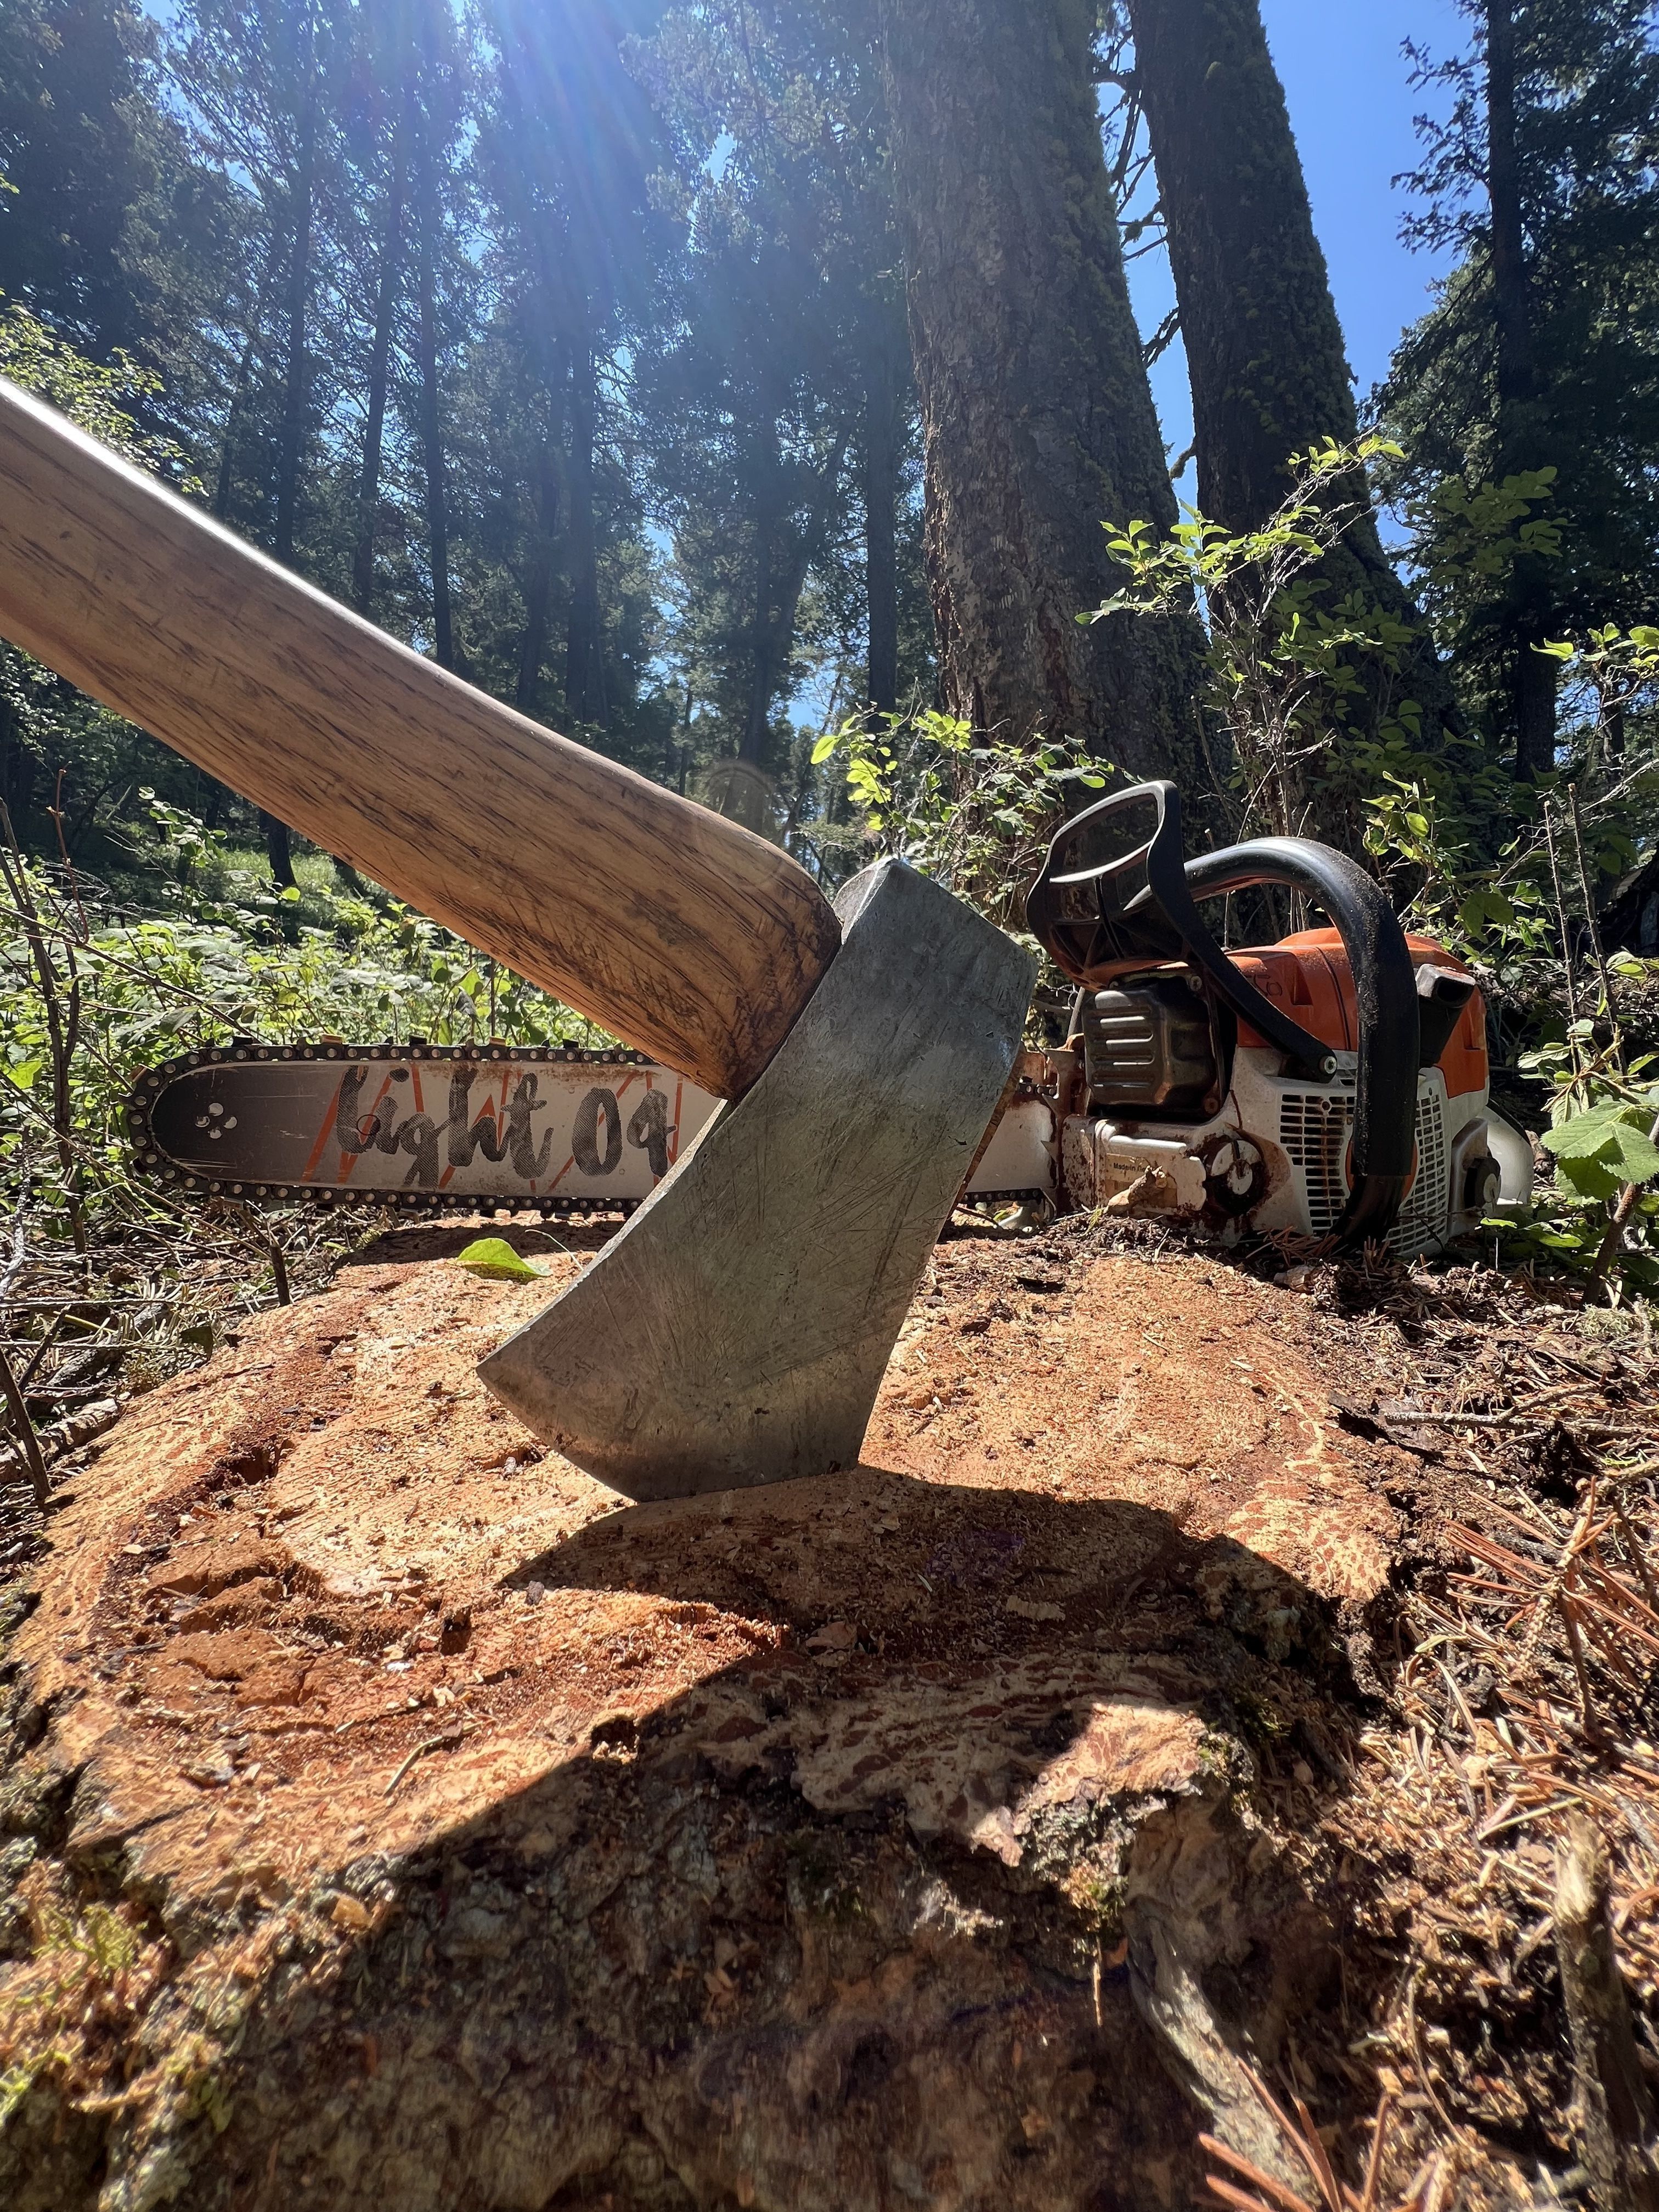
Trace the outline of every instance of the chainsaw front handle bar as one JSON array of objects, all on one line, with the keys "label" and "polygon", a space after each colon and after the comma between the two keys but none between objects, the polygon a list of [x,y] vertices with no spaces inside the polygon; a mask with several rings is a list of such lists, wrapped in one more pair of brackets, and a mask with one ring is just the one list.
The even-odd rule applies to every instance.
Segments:
[{"label": "chainsaw front handle bar", "polygon": [[836,915],[808,875],[777,847],[515,713],[374,628],[84,434],[42,403],[0,379],[0,634],[263,808],[595,1021],[725,1098],[741,1097],[770,1060],[819,982],[841,944]]},{"label": "chainsaw front handle bar", "polygon": [[1302,839],[1269,838],[1249,842],[1186,861],[1185,884],[1194,902],[1262,885],[1287,887],[1309,897],[1328,915],[1341,937],[1353,979],[1358,1012],[1358,1055],[1349,1200],[1332,1233],[1332,1242],[1346,1244],[1382,1237],[1394,1223],[1416,1170],[1415,1117],[1420,1042],[1419,1000],[1416,974],[1402,927],[1381,888],[1357,863],[1333,848]]},{"label": "chainsaw front handle bar", "polygon": [[1179,959],[1188,963],[1305,1079],[1318,1082],[1335,1072],[1331,1050],[1257,990],[1229,960],[1197,913],[1187,879],[1178,789],[1171,783],[1157,780],[1115,792],[1071,819],[1057,834],[1025,901],[1028,926],[1064,973],[1085,990],[1107,988],[1120,977]]}]

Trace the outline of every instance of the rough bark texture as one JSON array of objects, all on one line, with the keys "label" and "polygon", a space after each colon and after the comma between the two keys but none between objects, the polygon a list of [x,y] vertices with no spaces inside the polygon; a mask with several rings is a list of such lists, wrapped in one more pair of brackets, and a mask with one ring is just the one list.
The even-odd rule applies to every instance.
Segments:
[{"label": "rough bark texture", "polygon": [[[1200,507],[1234,532],[1261,526],[1290,490],[1288,457],[1328,437],[1348,443],[1358,436],[1358,416],[1346,350],[1281,88],[1267,47],[1258,0],[1130,0],[1137,78],[1151,133],[1193,395]],[[1419,638],[1400,676],[1382,679],[1393,701],[1411,696],[1425,709],[1424,736],[1431,744],[1453,712],[1450,685],[1408,594],[1383,553],[1374,521],[1364,517],[1327,557],[1320,572],[1334,598],[1361,588],[1387,613],[1417,628]]]},{"label": "rough bark texture", "polygon": [[1287,2016],[1318,2001],[1331,1939],[1252,1742],[1325,1742],[1343,1776],[1360,1716],[1332,1628],[1377,1598],[1400,1526],[1382,1492],[1409,1471],[1336,1427],[1309,1304],[1188,1259],[1102,1258],[1086,1237],[946,1247],[904,1330],[857,1469],[766,1491],[629,1509],[526,1436],[477,1386],[475,1359],[582,1264],[579,1248],[541,1285],[489,1285],[443,1263],[477,1228],[404,1233],[131,1411],[55,1509],[33,1609],[10,1640],[10,1765],[0,1789],[0,2026],[28,2083],[0,2139],[0,2197],[14,2212],[386,2207],[420,2212],[610,2203],[615,2212],[1161,2211],[1197,2201],[1201,2125],[1297,2184],[1237,2056],[1271,2069]]},{"label": "rough bark texture", "polygon": [[1019,741],[1036,731],[1073,736],[1134,775],[1168,775],[1195,789],[1201,781],[1195,708],[1201,641],[1194,622],[1121,619],[1085,629],[1077,621],[1124,580],[1108,556],[1102,523],[1143,518],[1167,528],[1176,513],[1127,289],[1088,62],[1093,10],[1076,0],[884,0],[883,16],[897,206],[905,244],[909,319],[925,436],[928,562],[946,706],[980,728]]}]

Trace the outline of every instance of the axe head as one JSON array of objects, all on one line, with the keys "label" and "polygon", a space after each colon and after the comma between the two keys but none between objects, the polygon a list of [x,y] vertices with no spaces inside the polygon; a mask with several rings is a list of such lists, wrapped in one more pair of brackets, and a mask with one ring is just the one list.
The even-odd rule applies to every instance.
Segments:
[{"label": "axe head", "polygon": [[890,859],[853,878],[836,902],[844,940],[793,1027],[751,1089],[717,1115],[659,1186],[578,1280],[480,1364],[480,1376],[496,1396],[571,1462],[636,1500],[656,1499],[784,1480],[854,1464],[879,1383],[921,1273],[968,1171],[1018,1048],[1036,965],[1026,951],[928,878]]}]

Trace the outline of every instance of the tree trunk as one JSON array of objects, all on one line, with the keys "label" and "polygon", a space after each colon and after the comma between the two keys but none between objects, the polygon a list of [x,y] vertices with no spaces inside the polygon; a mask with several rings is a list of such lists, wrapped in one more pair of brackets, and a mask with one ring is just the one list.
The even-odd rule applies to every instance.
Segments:
[{"label": "tree trunk", "polygon": [[[295,34],[301,46],[298,71],[305,83],[293,185],[294,203],[287,306],[288,345],[273,549],[278,561],[293,567],[299,483],[306,435],[307,379],[307,316],[311,276],[311,246],[315,193],[315,159],[319,98],[313,40],[308,7],[301,6]],[[284,890],[295,884],[289,829],[282,820],[260,809],[259,818],[274,881]]]},{"label": "tree trunk", "polygon": [[368,615],[374,592],[374,545],[392,333],[400,278],[404,183],[404,121],[401,110],[394,125],[385,229],[382,240],[371,359],[368,410],[358,501],[358,533],[353,557],[352,603],[358,613]]},{"label": "tree trunk", "polygon": [[306,339],[314,191],[317,90],[313,76],[308,82],[301,120],[298,158],[294,179],[294,204],[287,312],[288,347],[273,550],[284,565],[293,562],[299,480],[305,439],[307,394]]},{"label": "tree trunk", "polygon": [[[1528,268],[1516,141],[1514,26],[1511,0],[1488,0],[1486,10],[1488,155],[1487,180],[1492,225],[1492,276],[1495,326],[1499,474],[1512,475],[1538,465],[1531,435],[1534,381]],[[1538,650],[1548,633],[1549,580],[1542,558],[1523,551],[1514,562],[1504,629],[1516,742],[1516,775],[1532,781],[1554,769],[1558,662]]]},{"label": "tree trunk", "polygon": [[1108,555],[1102,522],[1143,518],[1164,531],[1177,515],[1127,288],[1089,62],[1093,10],[1077,0],[882,0],[896,206],[905,245],[910,327],[926,445],[927,560],[946,706],[981,731],[1022,741],[1037,731],[1074,737],[1134,775],[1169,775],[1196,791],[1203,779],[1195,696],[1201,678],[1202,634],[1190,617],[1078,623],[1124,580]]},{"label": "tree trunk", "polygon": [[450,670],[454,665],[448,565],[444,457],[439,394],[435,288],[436,184],[428,131],[422,120],[416,125],[419,202],[416,207],[420,414],[429,563],[432,575],[434,656],[441,666]]},{"label": "tree trunk", "polygon": [[775,632],[773,567],[775,540],[782,523],[781,464],[775,428],[769,424],[765,435],[765,449],[753,474],[757,487],[750,678],[745,723],[738,753],[738,759],[757,768],[763,759],[775,684],[773,643]]},{"label": "tree trunk", "polygon": [[[1200,507],[1231,532],[1261,527],[1291,487],[1290,456],[1328,438],[1347,444],[1358,432],[1351,373],[1284,99],[1255,0],[1130,0],[1137,85],[1148,120],[1193,394]],[[1386,714],[1407,695],[1423,708],[1423,742],[1433,747],[1455,714],[1451,688],[1422,619],[1382,547],[1374,520],[1365,514],[1324,560],[1320,573],[1334,603],[1356,589],[1415,633],[1399,671],[1363,670],[1375,709]],[[1365,497],[1363,483],[1347,481],[1342,495]]]},{"label": "tree trunk", "polygon": [[214,494],[210,510],[220,521],[228,518],[234,475],[234,446],[254,358],[264,325],[266,304],[279,255],[278,245],[274,240],[263,268],[227,406],[222,433]]},{"label": "tree trunk", "polygon": [[887,348],[878,339],[867,353],[863,432],[863,460],[868,645],[867,701],[878,714],[896,711],[897,691],[897,574],[896,531],[899,470],[898,405],[894,364]]},{"label": "tree trunk", "polygon": [[840,486],[847,441],[844,431],[816,478],[805,524],[785,550],[790,506],[786,487],[785,466],[774,431],[756,478],[769,487],[758,507],[751,672],[747,717],[738,758],[757,768],[763,760],[772,706],[784,683],[802,592],[808,571],[821,546],[830,510]]},{"label": "tree trunk", "polygon": [[536,714],[548,636],[561,493],[556,453],[561,379],[549,378],[546,401],[550,420],[534,463],[532,534],[525,585],[525,623],[520,645],[514,702],[520,713]]},{"label": "tree trunk", "polygon": [[[1358,1454],[1332,1425],[1316,1502],[1295,1516],[1246,1364],[1263,1346],[1202,1254],[1056,1255],[1068,1287],[1041,1340],[1023,1320],[1032,1258],[1023,1243],[945,1243],[915,1316],[942,1383],[1002,1457],[965,1474],[960,1431],[917,1419],[917,1365],[894,1361],[872,1415],[866,1467],[667,1510],[631,1510],[479,1394],[477,1355],[578,1274],[586,1254],[554,1250],[540,1283],[484,1282],[434,1257],[456,1240],[403,1228],[314,1296],[246,1316],[212,1363],[139,1395],[27,1530],[33,1593],[8,1590],[7,1697],[0,1709],[0,1931],[15,2067],[0,2146],[0,2200],[23,2212],[171,2204],[319,2212],[611,2204],[614,2212],[976,2204],[1010,2212],[1197,2203],[1207,2164],[1198,2130],[1309,2195],[1243,2061],[1339,2032],[1336,2006],[1309,2011],[1341,1933],[1296,1851],[1255,1820],[1256,1762],[1236,1715],[1296,1710],[1316,1745],[1352,1729],[1354,1702],[1320,1662],[1327,1612],[1370,1600],[1402,1547]],[[1151,1315],[1182,1315],[1135,1422],[1082,1391],[1061,1412],[1052,1371],[1132,1366]],[[1295,1340],[1272,1341],[1274,1378],[1299,1403],[1370,1371],[1363,1328],[1333,1314],[1316,1362]],[[1387,1816],[1359,1804],[1348,1918],[1382,1910]],[[1187,1527],[1170,1515],[1172,1455],[1197,1493]],[[1324,2110],[1357,2130],[1361,2095],[1338,2081]],[[1206,1972],[1234,1997],[1224,2036],[1200,1986]],[[1497,2154],[1477,2166],[1465,2199],[1498,2196]],[[1030,1421],[1052,1479],[1033,1495]],[[1359,1999],[1388,1984],[1359,1953]],[[1104,1876],[1125,1901],[1102,1929]]]},{"label": "tree trunk", "polygon": [[569,516],[568,538],[570,583],[567,640],[566,709],[574,721],[603,725],[605,720],[602,614],[598,577],[593,462],[597,410],[596,365],[590,343],[585,339],[577,343],[572,363],[568,458]]},{"label": "tree trunk", "polygon": [[261,809],[259,817],[273,881],[282,889],[294,888],[296,884],[291,851],[291,834],[287,825],[276,817]]}]

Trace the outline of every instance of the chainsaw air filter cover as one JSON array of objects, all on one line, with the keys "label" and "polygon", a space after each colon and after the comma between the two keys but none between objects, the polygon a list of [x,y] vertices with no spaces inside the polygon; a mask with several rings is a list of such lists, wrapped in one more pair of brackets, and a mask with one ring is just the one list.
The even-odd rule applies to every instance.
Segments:
[{"label": "chainsaw air filter cover", "polygon": [[1218,1070],[1209,1007],[1197,977],[1183,975],[1082,994],[1082,1035],[1089,1109],[1122,1115],[1208,1114],[1218,1105]]}]

